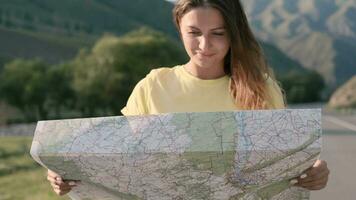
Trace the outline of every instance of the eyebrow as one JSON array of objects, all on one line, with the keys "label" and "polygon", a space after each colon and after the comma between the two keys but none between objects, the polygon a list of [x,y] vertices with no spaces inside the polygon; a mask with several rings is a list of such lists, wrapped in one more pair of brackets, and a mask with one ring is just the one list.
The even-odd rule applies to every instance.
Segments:
[{"label": "eyebrow", "polygon": [[[218,28],[214,28],[210,30],[217,30],[224,29],[224,30],[227,28],[223,27],[216,27]],[[194,26],[188,26],[189,28],[196,29],[200,30],[200,29]]]}]

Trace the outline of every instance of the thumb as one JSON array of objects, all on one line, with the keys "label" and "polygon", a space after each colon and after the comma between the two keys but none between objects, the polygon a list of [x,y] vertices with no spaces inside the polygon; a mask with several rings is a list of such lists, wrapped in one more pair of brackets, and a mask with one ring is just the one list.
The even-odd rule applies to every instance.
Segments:
[{"label": "thumb", "polygon": [[317,167],[321,165],[322,163],[322,161],[318,159],[319,160],[315,160],[317,161],[313,164],[313,167]]}]

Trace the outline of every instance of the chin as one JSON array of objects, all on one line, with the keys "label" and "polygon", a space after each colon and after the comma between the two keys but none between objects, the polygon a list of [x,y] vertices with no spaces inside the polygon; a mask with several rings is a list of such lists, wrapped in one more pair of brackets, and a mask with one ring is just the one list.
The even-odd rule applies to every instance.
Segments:
[{"label": "chin", "polygon": [[195,59],[194,62],[198,67],[206,68],[210,68],[216,65],[217,64],[213,64],[216,62],[213,62],[210,60]]}]

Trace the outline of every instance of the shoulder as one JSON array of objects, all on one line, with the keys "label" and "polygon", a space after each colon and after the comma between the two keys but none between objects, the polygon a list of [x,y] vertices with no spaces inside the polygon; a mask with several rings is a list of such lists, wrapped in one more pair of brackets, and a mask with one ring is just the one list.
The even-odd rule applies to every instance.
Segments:
[{"label": "shoulder", "polygon": [[154,82],[163,80],[168,79],[173,77],[171,76],[176,76],[177,72],[179,66],[175,66],[173,67],[162,67],[151,70],[150,73],[144,78],[149,82],[154,81]]},{"label": "shoulder", "polygon": [[179,66],[176,66],[172,67],[162,67],[151,70],[147,75],[136,84],[134,91],[137,90],[143,91],[149,89],[153,86],[157,84],[164,83],[168,80],[170,80],[175,76],[177,75],[177,71]]},{"label": "shoulder", "polygon": [[279,82],[278,84],[277,80],[272,77],[268,75],[266,75],[266,84],[268,88],[276,89],[276,90],[280,89]]},{"label": "shoulder", "polygon": [[160,80],[166,76],[167,74],[171,74],[173,71],[173,69],[168,67],[160,67],[162,68],[157,68],[152,70],[143,78],[136,84],[135,89],[141,88],[151,84]]},{"label": "shoulder", "polygon": [[285,102],[284,94],[278,81],[272,77],[267,75],[266,76],[266,85],[270,100],[270,102],[269,102],[271,107],[277,109],[282,109],[286,107]]},{"label": "shoulder", "polygon": [[178,66],[174,66],[176,67],[162,67],[151,70],[136,86],[137,89],[141,88],[142,89],[144,88],[145,91],[149,93],[151,91],[156,88],[160,88],[165,86],[169,83],[171,83],[179,77],[178,72]]},{"label": "shoulder", "polygon": [[149,74],[147,74],[145,78],[141,79],[135,86],[129,98],[125,107],[120,111],[125,115],[140,115],[149,114],[150,112],[149,102],[152,98],[151,94],[154,88],[160,88],[156,86],[163,85],[167,83],[167,79],[169,80],[175,73],[176,67],[168,68],[170,67],[163,67],[151,70]]}]

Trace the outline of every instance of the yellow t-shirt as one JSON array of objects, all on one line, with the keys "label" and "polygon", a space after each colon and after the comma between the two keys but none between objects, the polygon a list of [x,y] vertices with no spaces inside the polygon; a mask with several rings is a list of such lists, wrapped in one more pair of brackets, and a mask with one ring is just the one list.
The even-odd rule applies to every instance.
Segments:
[{"label": "yellow t-shirt", "polygon": [[[240,108],[234,102],[229,91],[229,85],[230,79],[227,75],[218,79],[208,80],[203,80],[196,77],[187,72],[182,65],[171,68],[161,68],[152,70],[148,75],[137,84],[128,100],[127,104],[121,111],[124,116],[133,115],[140,115],[165,113],[188,112],[207,112],[230,111],[237,110]],[[270,91],[272,109],[284,108],[284,103],[283,96],[279,87],[270,77],[267,81],[267,85]]]}]

